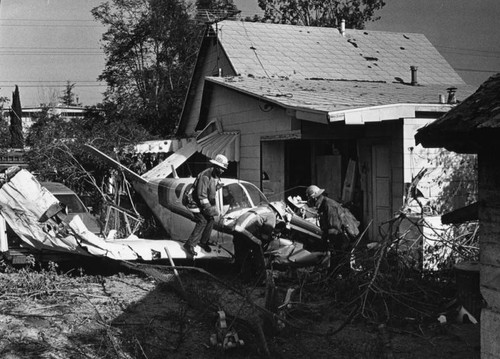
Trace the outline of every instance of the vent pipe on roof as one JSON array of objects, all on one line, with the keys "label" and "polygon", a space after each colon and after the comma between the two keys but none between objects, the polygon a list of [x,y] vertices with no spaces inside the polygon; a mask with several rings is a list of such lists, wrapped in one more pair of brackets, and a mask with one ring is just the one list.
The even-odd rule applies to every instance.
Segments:
[{"label": "vent pipe on roof", "polygon": [[418,67],[416,66],[410,66],[411,72],[411,85],[414,86],[418,85],[417,77],[417,73]]},{"label": "vent pipe on roof", "polygon": [[340,32],[343,37],[345,37],[345,21],[343,18],[341,21]]},{"label": "vent pipe on roof", "polygon": [[455,87],[451,87],[447,89],[448,93],[447,104],[453,104],[457,103],[457,101],[455,95],[457,88]]}]

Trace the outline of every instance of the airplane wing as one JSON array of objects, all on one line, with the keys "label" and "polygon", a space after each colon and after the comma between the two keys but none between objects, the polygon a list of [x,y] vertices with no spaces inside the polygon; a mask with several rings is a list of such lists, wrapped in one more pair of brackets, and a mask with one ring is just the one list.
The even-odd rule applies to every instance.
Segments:
[{"label": "airplane wing", "polygon": [[172,173],[172,167],[177,168],[181,165],[190,157],[197,151],[197,142],[193,140],[187,143],[174,153],[169,156],[162,162],[144,174],[143,174],[142,178],[149,181],[159,178],[164,178]]},{"label": "airplane wing", "polygon": [[109,163],[113,166],[124,172],[125,176],[132,182],[147,183],[147,180],[143,178],[139,175],[128,168],[117,161],[89,144],[83,145],[88,149],[95,155],[105,161]]}]

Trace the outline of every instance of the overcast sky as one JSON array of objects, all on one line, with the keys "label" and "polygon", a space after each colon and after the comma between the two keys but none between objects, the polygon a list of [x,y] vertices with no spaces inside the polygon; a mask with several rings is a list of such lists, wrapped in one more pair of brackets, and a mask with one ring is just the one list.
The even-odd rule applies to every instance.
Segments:
[{"label": "overcast sky", "polygon": [[[96,81],[104,66],[104,59],[99,43],[103,28],[93,20],[89,11],[103,0],[0,0],[0,96],[11,96],[15,84],[19,85],[23,107],[37,105],[59,95],[67,80],[76,83],[75,91],[83,105],[92,105],[102,100],[101,94],[105,87]],[[448,61],[468,84],[478,86],[493,74],[500,71],[500,0],[386,0],[387,5],[378,14],[382,17],[378,22],[366,24],[369,30],[423,33]],[[234,0],[244,16],[250,16],[258,10],[257,0]]]}]

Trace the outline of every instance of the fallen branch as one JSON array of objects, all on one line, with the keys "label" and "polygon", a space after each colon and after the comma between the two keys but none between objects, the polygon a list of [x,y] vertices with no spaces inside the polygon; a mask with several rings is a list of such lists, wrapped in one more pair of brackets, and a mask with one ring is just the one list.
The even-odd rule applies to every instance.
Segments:
[{"label": "fallen branch", "polygon": [[[247,294],[242,292],[233,286],[224,281],[201,268],[194,267],[188,266],[176,266],[175,268],[179,270],[189,270],[198,272],[208,276],[217,282],[221,284],[231,291],[245,299],[245,301],[253,307],[261,312],[265,315],[274,320],[280,321],[289,326],[302,332],[323,337],[327,335],[324,333],[315,332],[304,330],[304,328],[296,325],[290,322],[276,314],[257,304],[255,302],[248,298]],[[140,267],[153,268],[159,267],[163,269],[173,269],[169,266],[160,266],[144,264],[139,264],[123,261],[123,262],[128,268],[135,269],[141,271]],[[171,278],[167,281],[161,281],[166,282],[170,282]],[[144,273],[148,274],[148,269]]]}]

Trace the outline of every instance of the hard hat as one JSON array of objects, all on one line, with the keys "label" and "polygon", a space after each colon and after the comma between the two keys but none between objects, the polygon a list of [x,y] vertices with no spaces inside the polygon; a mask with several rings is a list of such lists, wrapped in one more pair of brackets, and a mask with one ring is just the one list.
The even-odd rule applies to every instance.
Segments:
[{"label": "hard hat", "polygon": [[324,191],[324,189],[320,189],[319,187],[315,185],[310,185],[306,190],[306,197],[309,198],[316,198],[321,195]]},{"label": "hard hat", "polygon": [[228,161],[227,157],[221,154],[219,154],[214,158],[216,159],[211,159],[210,162],[211,163],[218,166],[219,167],[224,169],[225,171],[228,167]]},{"label": "hard hat", "polygon": [[274,202],[270,202],[269,205],[275,212],[277,212],[281,219],[284,220],[286,219],[286,205],[284,202],[280,201],[272,201]]}]

